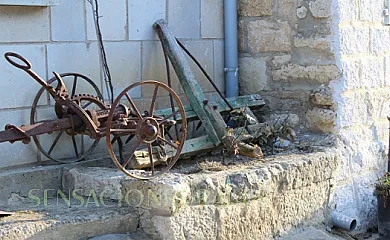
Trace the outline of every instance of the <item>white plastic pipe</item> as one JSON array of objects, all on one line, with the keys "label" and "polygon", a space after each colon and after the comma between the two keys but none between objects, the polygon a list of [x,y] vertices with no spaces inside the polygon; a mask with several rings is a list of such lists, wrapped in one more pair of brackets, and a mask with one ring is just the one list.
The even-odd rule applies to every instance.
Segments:
[{"label": "white plastic pipe", "polygon": [[340,228],[344,229],[348,231],[352,231],[356,229],[357,223],[356,219],[355,219],[339,213],[333,212],[331,216],[332,222],[333,225],[339,228]]}]

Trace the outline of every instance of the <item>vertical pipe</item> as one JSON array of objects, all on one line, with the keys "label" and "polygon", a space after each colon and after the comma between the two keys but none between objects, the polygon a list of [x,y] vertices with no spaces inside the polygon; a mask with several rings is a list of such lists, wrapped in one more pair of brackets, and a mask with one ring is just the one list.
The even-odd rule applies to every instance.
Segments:
[{"label": "vertical pipe", "polygon": [[234,97],[238,96],[238,59],[237,20],[237,0],[224,0],[224,20],[225,42],[225,69],[224,67],[225,75],[226,97]]}]

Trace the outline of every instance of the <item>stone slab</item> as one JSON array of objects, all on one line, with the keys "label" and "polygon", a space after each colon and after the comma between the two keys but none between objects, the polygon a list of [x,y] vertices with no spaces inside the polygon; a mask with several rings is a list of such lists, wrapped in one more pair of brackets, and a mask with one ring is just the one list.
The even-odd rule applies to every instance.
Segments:
[{"label": "stone slab", "polygon": [[[101,30],[102,35],[104,40],[126,40],[128,35],[127,32],[127,5],[126,0],[116,0],[115,2],[107,1],[103,1],[99,2],[99,22]],[[88,1],[85,1],[86,7],[87,36],[88,40],[96,40],[96,32],[94,20],[91,5]]]},{"label": "stone slab", "polygon": [[85,10],[84,6],[84,2],[76,0],[68,0],[66,5],[65,3],[55,6],[51,8],[51,32],[53,41],[85,41],[86,36],[85,29],[85,25],[80,23],[85,23],[85,16],[84,12]]},{"label": "stone slab", "polygon": [[46,42],[50,41],[49,8],[45,7],[32,7],[10,6],[0,6],[0,26],[2,30],[2,34],[0,36],[0,42],[6,42],[10,43],[21,42]]},{"label": "stone slab", "polygon": [[223,29],[224,29],[223,19],[224,17],[223,0],[201,0],[201,32],[202,38],[224,38],[224,33]]},{"label": "stone slab", "polygon": [[168,18],[169,26],[173,33],[177,38],[196,39],[200,38],[200,0],[170,0],[168,3]]},{"label": "stone slab", "polygon": [[84,206],[75,206],[69,207],[64,204],[59,204],[55,199],[51,199],[45,207],[41,208],[26,208],[9,217],[1,218],[0,221],[1,226],[0,235],[1,239],[69,239],[86,239],[98,235],[119,233],[124,234],[136,231],[138,223],[138,216],[133,209],[114,206],[110,207],[104,206],[98,207],[94,205]]},{"label": "stone slab", "polygon": [[154,22],[159,19],[166,19],[166,0],[147,0],[143,1],[135,0],[129,0],[128,6],[129,30],[129,40],[157,40],[158,38],[153,28]]}]

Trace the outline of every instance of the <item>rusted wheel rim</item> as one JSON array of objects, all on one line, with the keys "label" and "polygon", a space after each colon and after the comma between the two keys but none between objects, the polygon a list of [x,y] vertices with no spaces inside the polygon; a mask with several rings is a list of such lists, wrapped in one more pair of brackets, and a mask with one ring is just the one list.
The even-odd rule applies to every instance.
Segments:
[{"label": "rusted wheel rim", "polygon": [[[115,100],[112,106],[107,120],[106,141],[109,153],[115,164],[122,172],[131,177],[144,180],[150,179],[161,175],[169,171],[179,158],[186,138],[187,130],[187,124],[184,107],[178,95],[170,88],[166,85],[160,82],[149,80],[132,84],[121,92]],[[132,112],[137,120],[138,124],[137,128],[134,133],[138,141],[130,147],[130,156],[121,164],[113,150],[111,135],[113,132],[110,127],[113,121],[114,113],[116,108],[121,102],[123,97],[129,104]],[[147,112],[148,116],[143,116],[128,93],[132,89],[146,84],[155,86],[155,88],[150,106],[150,108],[142,112]],[[173,98],[176,104],[174,112],[164,117],[160,117],[154,116],[155,104],[157,100],[157,93],[160,88],[168,92]],[[156,172],[152,158],[152,144],[157,144],[162,145],[167,144],[176,151],[174,155],[167,163],[168,164],[157,171]],[[143,144],[147,146],[148,151],[151,164],[150,172],[127,169],[126,168],[133,156],[135,151]],[[174,116],[176,116],[180,114],[181,123],[180,142],[165,139],[164,132],[164,123]]]},{"label": "rusted wheel rim", "polygon": [[[70,163],[80,161],[93,152],[97,145],[100,139],[92,140],[88,140],[91,142],[89,147],[84,151],[77,154],[78,150],[82,150],[83,146],[78,146],[78,144],[83,145],[84,138],[86,139],[89,137],[82,135],[78,137],[83,138],[76,142],[76,135],[72,135],[69,140],[71,141],[74,149],[74,157],[66,158],[60,158],[52,155],[57,146],[57,142],[62,138],[67,135],[65,130],[57,133],[56,137],[50,147],[46,149],[41,142],[43,141],[38,138],[42,138],[44,136],[33,136],[33,139],[39,151],[45,156],[50,159],[60,163]],[[90,94],[100,99],[104,99],[99,89],[95,83],[89,78],[83,75],[76,73],[62,73],[60,75],[65,82],[71,79],[72,83],[70,86],[69,92],[71,97],[74,97],[81,93],[86,93],[84,92],[78,92],[77,87],[81,80],[87,84],[88,86],[92,87]],[[30,124],[36,123],[35,116],[36,118],[38,104],[41,98],[48,96],[45,94],[45,88],[41,88],[36,95],[33,102],[30,115]],[[47,83],[51,85],[57,81],[56,77],[52,77]],[[97,107],[104,108],[101,103],[96,103]],[[49,96],[51,101],[54,101],[49,94]],[[55,104],[49,106],[55,107]],[[80,90],[85,92],[85,89]]]}]

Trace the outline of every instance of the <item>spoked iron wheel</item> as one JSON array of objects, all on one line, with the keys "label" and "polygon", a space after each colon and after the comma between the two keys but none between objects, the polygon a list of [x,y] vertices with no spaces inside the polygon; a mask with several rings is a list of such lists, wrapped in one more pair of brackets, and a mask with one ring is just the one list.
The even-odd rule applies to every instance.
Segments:
[{"label": "spoked iron wheel", "polygon": [[[41,153],[47,158],[60,163],[70,163],[82,160],[94,150],[100,139],[91,139],[87,136],[83,134],[75,134],[69,131],[65,131],[60,131],[33,137],[34,142]],[[87,77],[77,73],[64,73],[60,75],[68,89],[68,92],[71,97],[79,106],[85,110],[93,110],[108,109],[102,100],[103,97],[99,89],[93,81]],[[38,92],[33,102],[30,117],[30,124],[34,124],[45,120],[46,119],[53,119],[57,117],[55,112],[54,99],[46,92],[44,88],[41,88]],[[38,106],[40,102],[46,100],[49,96],[50,104],[50,107],[44,106]],[[54,76],[47,83],[56,88],[57,80]]]},{"label": "spoked iron wheel", "polygon": [[[144,180],[156,177],[165,173],[172,168],[178,159],[183,148],[187,132],[187,124],[185,115],[185,111],[180,99],[174,91],[166,85],[160,82],[149,80],[132,84],[121,92],[112,105],[107,121],[106,140],[109,152],[116,166],[128,176]],[[147,149],[150,163],[150,167],[148,171],[142,170],[134,170],[130,169],[129,164],[132,160],[135,150]],[[152,97],[149,104],[141,108],[136,106],[134,99],[130,96],[130,92],[134,92],[135,88],[148,88],[152,89]],[[121,161],[114,152],[113,148],[113,144],[121,135],[131,139],[134,135],[133,143],[130,143],[128,155]],[[158,98],[163,93],[168,94],[168,96],[172,96],[174,104],[174,108],[160,116],[155,115]],[[133,122],[136,127],[132,129],[128,129],[120,128],[118,122],[124,120],[118,120],[118,116],[115,115],[115,110],[121,103],[129,107],[129,114],[127,117],[127,122]],[[155,148],[163,149],[167,152],[170,152],[169,157],[165,164],[156,168],[153,158]],[[169,139],[164,138],[167,134],[166,129],[173,126],[174,129],[179,123],[175,119],[181,120],[179,133],[175,136],[169,135]]]}]

